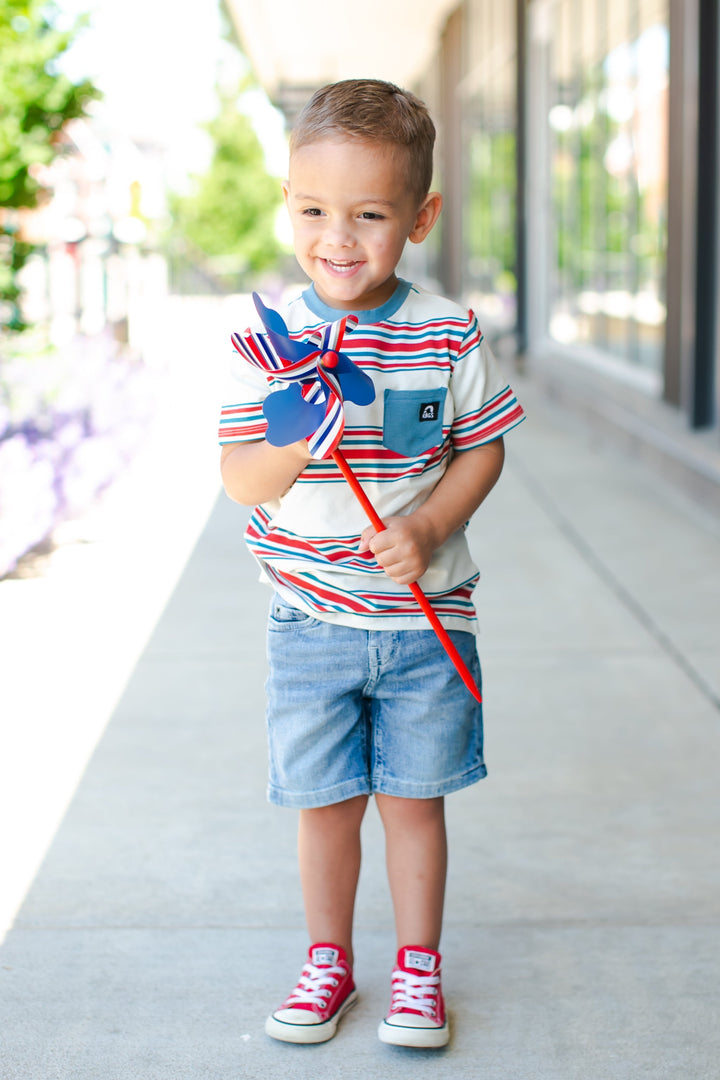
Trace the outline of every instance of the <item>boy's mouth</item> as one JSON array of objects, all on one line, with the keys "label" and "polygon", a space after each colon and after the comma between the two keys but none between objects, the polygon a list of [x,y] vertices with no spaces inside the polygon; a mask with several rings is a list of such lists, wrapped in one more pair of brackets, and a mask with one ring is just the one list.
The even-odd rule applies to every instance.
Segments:
[{"label": "boy's mouth", "polygon": [[361,261],[357,260],[340,261],[331,259],[325,259],[324,261],[327,266],[332,272],[340,274],[349,273],[351,272],[361,265]]}]

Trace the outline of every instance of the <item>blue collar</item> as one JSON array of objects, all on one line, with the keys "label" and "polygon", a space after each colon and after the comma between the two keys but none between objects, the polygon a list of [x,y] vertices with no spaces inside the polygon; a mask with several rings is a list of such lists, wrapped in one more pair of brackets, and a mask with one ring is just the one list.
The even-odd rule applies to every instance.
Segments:
[{"label": "blue collar", "polygon": [[349,314],[357,314],[360,324],[373,324],[385,321],[397,312],[404,302],[412,286],[410,282],[398,278],[398,283],[392,295],[384,304],[377,308],[357,311],[334,308],[327,305],[319,298],[315,290],[314,284],[303,292],[304,302],[311,312],[325,322],[333,322]]}]

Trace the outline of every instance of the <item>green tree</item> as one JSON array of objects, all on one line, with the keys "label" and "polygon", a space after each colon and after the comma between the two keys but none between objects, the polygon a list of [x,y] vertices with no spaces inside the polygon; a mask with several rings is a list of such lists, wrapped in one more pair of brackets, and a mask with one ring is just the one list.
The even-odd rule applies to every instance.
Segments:
[{"label": "green tree", "polygon": [[60,12],[56,5],[45,0],[0,0],[0,308],[3,322],[9,329],[18,330],[24,328],[17,301],[20,293],[16,277],[33,249],[18,239],[14,210],[36,207],[45,191],[37,178],[37,166],[47,165],[60,150],[60,133],[69,120],[86,115],[87,104],[100,95],[88,79],[75,84],[59,70],[57,61],[66,51],[86,21],[78,18],[68,29],[60,28]]},{"label": "green tree", "polygon": [[275,220],[281,201],[280,182],[267,173],[261,146],[249,120],[237,107],[242,87],[235,92],[219,91],[220,107],[217,117],[206,126],[215,147],[207,173],[193,177],[191,194],[171,197],[170,207],[173,218],[172,251],[177,254],[183,244],[184,258],[191,262],[198,252],[220,281],[232,286],[252,275],[274,267],[283,253],[275,234]]}]

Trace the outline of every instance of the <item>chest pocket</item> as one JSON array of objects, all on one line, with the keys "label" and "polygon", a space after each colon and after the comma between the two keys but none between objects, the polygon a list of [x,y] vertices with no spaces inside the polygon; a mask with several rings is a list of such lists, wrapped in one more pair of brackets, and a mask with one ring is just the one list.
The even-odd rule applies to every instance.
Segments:
[{"label": "chest pocket", "polygon": [[447,388],[441,387],[436,389],[408,390],[384,390],[384,403],[383,446],[406,457],[417,457],[442,442],[443,417]]}]

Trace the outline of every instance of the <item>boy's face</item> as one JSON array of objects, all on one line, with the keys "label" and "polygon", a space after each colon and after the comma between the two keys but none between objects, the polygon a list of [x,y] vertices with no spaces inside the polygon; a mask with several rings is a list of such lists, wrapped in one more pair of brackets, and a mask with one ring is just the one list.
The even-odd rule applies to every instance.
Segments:
[{"label": "boy's face", "polygon": [[387,145],[363,141],[356,138],[330,137],[297,149],[291,156],[288,181],[283,187],[293,229],[295,254],[302,268],[313,282],[319,298],[330,307],[349,310],[365,310],[379,307],[389,299],[397,284],[395,270],[407,239],[418,243],[429,233],[441,209],[441,196],[432,192],[420,202],[409,190],[404,174],[405,154]]}]

